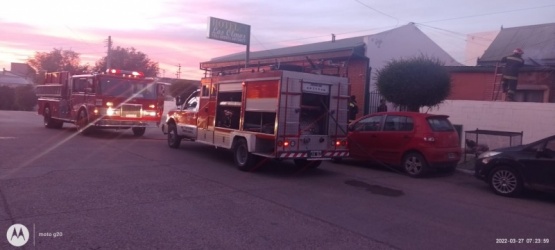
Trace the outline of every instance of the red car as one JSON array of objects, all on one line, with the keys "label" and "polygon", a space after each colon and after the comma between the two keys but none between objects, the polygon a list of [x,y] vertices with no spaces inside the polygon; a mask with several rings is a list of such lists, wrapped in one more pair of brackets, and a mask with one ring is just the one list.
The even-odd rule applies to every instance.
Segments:
[{"label": "red car", "polygon": [[437,115],[413,112],[382,112],[361,117],[349,125],[348,141],[350,156],[356,159],[367,160],[394,166],[401,166],[408,175],[414,177],[420,177],[430,170],[435,169],[444,169],[448,171],[454,171],[461,157],[462,150],[458,134],[448,119],[447,115]]}]

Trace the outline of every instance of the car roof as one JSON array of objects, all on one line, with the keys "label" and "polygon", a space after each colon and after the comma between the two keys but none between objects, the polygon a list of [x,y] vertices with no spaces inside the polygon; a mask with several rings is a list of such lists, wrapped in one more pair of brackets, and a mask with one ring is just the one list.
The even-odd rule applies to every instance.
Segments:
[{"label": "car roof", "polygon": [[365,116],[365,117],[369,116],[378,115],[399,115],[417,117],[422,117],[426,118],[431,117],[442,117],[446,118],[450,117],[448,115],[436,114],[421,113],[417,112],[399,111],[393,111],[389,112],[383,112],[373,113]]}]

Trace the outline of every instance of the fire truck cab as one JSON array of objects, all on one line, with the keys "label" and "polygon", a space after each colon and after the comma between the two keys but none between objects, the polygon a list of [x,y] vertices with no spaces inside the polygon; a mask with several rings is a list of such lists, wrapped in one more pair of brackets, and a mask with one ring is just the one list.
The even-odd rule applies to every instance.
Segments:
[{"label": "fire truck cab", "polygon": [[261,159],[293,160],[297,166],[314,168],[319,166],[322,160],[348,156],[347,142],[348,102],[348,83],[347,78],[288,71],[275,70],[263,72],[245,72],[233,75],[207,77],[202,79],[200,88],[182,102],[178,102],[178,108],[168,112],[166,121],[161,130],[166,134],[169,147],[178,148],[182,140],[189,140],[232,150],[235,163],[240,170],[247,171],[258,167],[262,163]]},{"label": "fire truck cab", "polygon": [[147,78],[140,72],[109,69],[104,74],[87,74],[70,76],[69,72],[46,73],[44,84],[37,86],[36,91],[38,98],[38,114],[43,116],[45,128],[62,128],[63,123],[75,123],[79,132],[85,134],[96,128],[104,128],[123,129],[132,128],[133,134],[137,136],[143,136],[147,127],[156,127],[160,122],[164,100],[164,85],[157,84],[155,78]]}]

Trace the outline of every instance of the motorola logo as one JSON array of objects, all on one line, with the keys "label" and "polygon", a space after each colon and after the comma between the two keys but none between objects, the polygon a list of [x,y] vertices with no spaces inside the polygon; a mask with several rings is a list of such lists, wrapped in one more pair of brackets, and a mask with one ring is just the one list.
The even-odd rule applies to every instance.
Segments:
[{"label": "motorola logo", "polygon": [[8,242],[12,245],[16,247],[19,247],[25,245],[29,239],[29,232],[27,228],[24,225],[20,224],[15,224],[11,226],[8,229],[6,234]]}]

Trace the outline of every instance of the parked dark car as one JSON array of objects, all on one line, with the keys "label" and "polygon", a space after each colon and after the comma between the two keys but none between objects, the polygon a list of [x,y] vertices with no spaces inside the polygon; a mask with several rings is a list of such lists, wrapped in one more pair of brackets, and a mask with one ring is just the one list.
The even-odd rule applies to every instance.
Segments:
[{"label": "parked dark car", "polygon": [[551,192],[555,192],[555,135],[526,145],[517,146],[492,150],[481,154],[477,159],[475,165],[475,176],[480,179],[486,181],[494,192],[499,195],[506,196],[516,196],[526,189]]},{"label": "parked dark car", "polygon": [[352,158],[377,162],[395,166],[401,166],[409,176],[418,177],[425,175],[429,170],[436,169],[455,170],[461,156],[462,150],[460,145],[459,136],[446,115],[439,115],[411,112],[381,112],[362,117],[350,124],[348,136],[349,153]]}]

